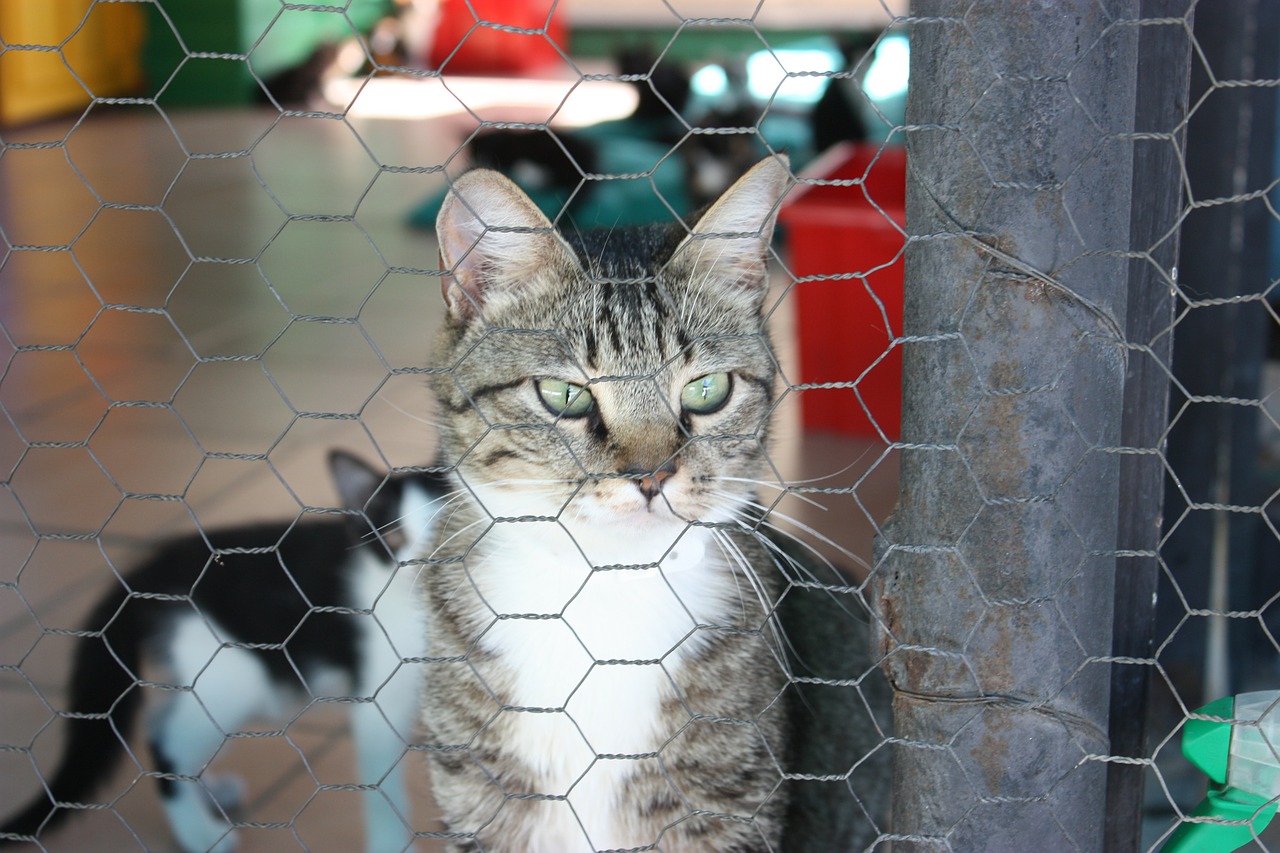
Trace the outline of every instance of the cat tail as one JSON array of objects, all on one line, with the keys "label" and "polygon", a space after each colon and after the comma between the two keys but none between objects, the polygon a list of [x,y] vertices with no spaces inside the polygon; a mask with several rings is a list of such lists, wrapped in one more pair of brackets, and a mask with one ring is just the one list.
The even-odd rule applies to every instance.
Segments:
[{"label": "cat tail", "polygon": [[99,601],[86,624],[94,627],[82,634],[71,665],[69,710],[58,713],[65,721],[64,749],[59,764],[51,775],[39,772],[44,788],[21,811],[0,823],[0,847],[33,840],[63,823],[68,816],[81,809],[105,808],[87,799],[107,780],[126,752],[124,739],[131,730],[143,697],[135,678],[141,654],[142,636],[139,614],[146,606],[121,607],[128,599],[118,588]]}]

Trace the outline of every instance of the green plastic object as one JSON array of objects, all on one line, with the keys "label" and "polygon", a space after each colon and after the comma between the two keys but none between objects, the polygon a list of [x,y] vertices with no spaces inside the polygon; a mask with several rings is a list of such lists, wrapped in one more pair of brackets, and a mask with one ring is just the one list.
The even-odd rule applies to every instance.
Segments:
[{"label": "green plastic object", "polygon": [[[160,91],[158,99],[163,108],[251,104],[262,94],[254,73],[262,80],[304,63],[322,44],[337,44],[356,34],[368,32],[381,17],[394,11],[392,0],[347,0],[314,8],[288,8],[279,0],[166,0],[158,5],[147,4],[148,35],[141,57],[152,94]],[[248,53],[249,60],[230,58]]]},{"label": "green plastic object", "polygon": [[1250,844],[1267,826],[1276,813],[1280,787],[1280,691],[1264,691],[1223,698],[1197,709],[1196,714],[1219,719],[1191,719],[1184,728],[1182,747],[1184,755],[1210,778],[1205,799],[1187,816],[1199,820],[1184,820],[1163,848],[1163,853],[1229,853]]}]

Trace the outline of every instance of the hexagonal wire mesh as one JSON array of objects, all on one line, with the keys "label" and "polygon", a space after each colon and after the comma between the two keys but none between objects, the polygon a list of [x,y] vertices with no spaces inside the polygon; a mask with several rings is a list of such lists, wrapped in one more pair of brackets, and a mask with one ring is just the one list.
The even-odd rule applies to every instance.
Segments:
[{"label": "hexagonal wire mesh", "polygon": [[[761,506],[837,564],[869,552],[876,532],[874,622],[897,694],[897,738],[879,706],[818,725],[827,761],[782,769],[835,825],[856,815],[864,842],[927,849],[1100,849],[1154,849],[1203,790],[1177,753],[1177,737],[1203,699],[1272,685],[1276,657],[1265,559],[1277,543],[1269,470],[1274,433],[1261,341],[1274,327],[1265,232],[1273,226],[1274,12],[1259,1],[1229,15],[1183,3],[1078,3],[1078,14],[1022,18],[998,4],[839,11],[850,37],[843,56],[795,27],[797,4],[648,4],[627,11],[650,25],[619,40],[616,22],[573,16],[571,41],[557,6],[440,4],[438,25],[424,26],[417,2],[387,20],[379,3],[243,5],[215,14],[173,3],[94,0],[38,40],[0,32],[0,69],[38,56],[72,84],[85,108],[70,119],[2,132],[3,332],[4,576],[0,578],[5,802],[17,803],[51,781],[70,709],[69,659],[109,627],[84,616],[105,591],[189,607],[208,637],[193,682],[214,683],[219,661],[254,646],[200,608],[199,579],[166,597],[125,578],[161,538],[197,535],[201,580],[253,549],[301,600],[301,615],[261,649],[300,691],[280,723],[226,722],[210,698],[166,674],[128,668],[124,696],[194,696],[193,725],[218,741],[191,771],[174,770],[126,731],[127,761],[58,832],[78,849],[156,849],[170,844],[152,780],[225,798],[214,771],[228,766],[246,777],[239,810],[213,808],[247,849],[353,849],[361,844],[361,792],[395,809],[383,822],[413,831],[424,850],[441,843],[418,734],[399,730],[383,683],[366,693],[314,682],[300,644],[307,620],[349,612],[407,673],[423,664],[378,604],[319,600],[280,532],[260,547],[206,541],[212,532],[275,516],[291,530],[334,511],[323,455],[338,446],[409,474],[434,461],[439,414],[427,404],[428,341],[442,316],[433,236],[403,227],[430,219],[448,185],[472,162],[506,166],[566,230],[686,215],[758,158],[785,148],[801,181],[783,208],[766,307],[782,366]],[[123,8],[148,17],[147,91],[124,99],[100,91],[80,45]],[[340,705],[355,703],[407,773],[411,808],[392,801],[393,773],[357,770]],[[877,703],[873,661],[791,678],[816,708],[825,689]],[[854,111],[803,127],[810,82],[857,93]],[[320,88],[295,88],[298,44],[338,44]],[[892,65],[912,39],[913,115],[895,115]],[[892,826],[874,811],[891,751],[896,773]],[[855,588],[827,576],[788,584],[852,602]],[[188,110],[194,92],[263,104]],[[520,72],[498,84],[466,75],[478,67]],[[883,527],[901,463],[903,506]],[[833,137],[862,139],[805,165]],[[422,570],[422,553],[404,553],[400,576]],[[899,441],[897,371],[907,378]],[[902,199],[904,146],[911,164],[909,197]],[[1146,781],[1147,833],[1136,824]]]}]

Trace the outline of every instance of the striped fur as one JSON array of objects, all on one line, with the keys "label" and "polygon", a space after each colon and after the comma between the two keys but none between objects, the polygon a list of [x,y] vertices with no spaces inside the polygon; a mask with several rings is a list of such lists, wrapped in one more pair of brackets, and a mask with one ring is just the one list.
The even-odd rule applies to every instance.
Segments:
[{"label": "striped fur", "polygon": [[[782,589],[775,565],[739,522],[766,461],[776,370],[761,311],[767,286],[765,261],[778,201],[789,183],[786,162],[770,159],[750,171],[693,225],[563,237],[512,183],[493,172],[474,171],[457,180],[438,219],[448,319],[437,346],[436,394],[442,407],[444,462],[455,465],[456,496],[423,572],[431,626],[424,709],[435,788],[456,850],[582,851],[645,848],[670,852],[776,850],[786,807],[781,765],[787,734],[780,700],[786,681],[770,616]],[[540,378],[584,385],[594,397],[594,410],[581,418],[555,417],[538,395]],[[681,390],[696,379],[719,372],[731,375],[731,392],[722,409],[702,414],[681,407]]]}]

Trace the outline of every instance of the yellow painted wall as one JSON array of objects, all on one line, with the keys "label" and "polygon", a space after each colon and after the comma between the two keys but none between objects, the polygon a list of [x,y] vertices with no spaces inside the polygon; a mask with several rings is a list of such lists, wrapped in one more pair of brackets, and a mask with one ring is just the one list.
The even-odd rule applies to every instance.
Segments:
[{"label": "yellow painted wall", "polygon": [[0,53],[0,124],[13,125],[84,109],[94,97],[114,97],[136,94],[142,85],[142,74],[139,59],[145,25],[142,10],[134,4],[96,3],[91,0],[0,0],[0,39],[7,48]]}]

